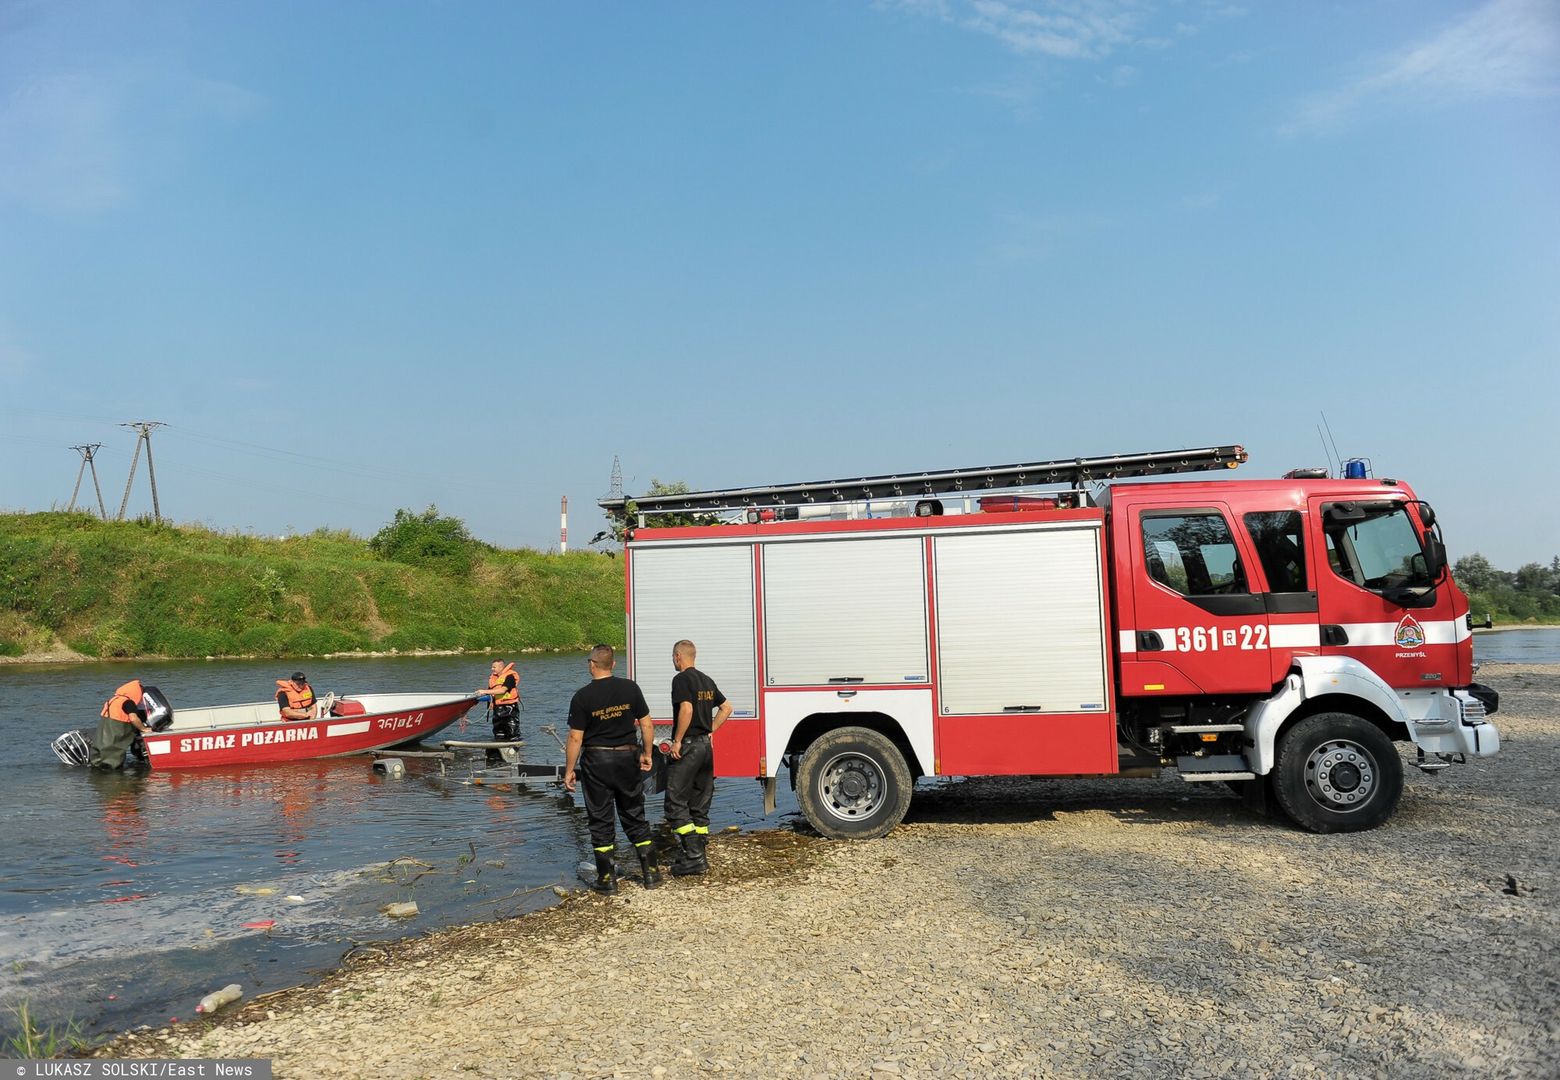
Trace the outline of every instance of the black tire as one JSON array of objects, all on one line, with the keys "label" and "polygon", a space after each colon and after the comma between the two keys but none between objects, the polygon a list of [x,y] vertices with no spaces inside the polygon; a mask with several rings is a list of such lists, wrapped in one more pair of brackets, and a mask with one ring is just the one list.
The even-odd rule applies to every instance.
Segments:
[{"label": "black tire", "polygon": [[810,824],[822,835],[833,839],[869,839],[883,836],[902,820],[910,804],[913,782],[905,757],[890,739],[877,732],[861,727],[843,727],[826,733],[807,748],[797,767],[797,799]]},{"label": "black tire", "polygon": [[1274,795],[1287,816],[1299,826],[1314,833],[1354,832],[1374,828],[1388,819],[1395,810],[1403,789],[1403,766],[1397,749],[1385,733],[1368,721],[1349,713],[1329,712],[1306,717],[1280,737],[1272,778]]}]

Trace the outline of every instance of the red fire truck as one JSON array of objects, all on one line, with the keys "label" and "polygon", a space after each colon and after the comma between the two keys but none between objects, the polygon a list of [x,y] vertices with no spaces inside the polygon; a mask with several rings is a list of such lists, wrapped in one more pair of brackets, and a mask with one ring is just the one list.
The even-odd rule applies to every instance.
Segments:
[{"label": "red fire truck", "polygon": [[[780,766],[786,765],[802,811],[820,834],[843,839],[882,836],[904,817],[917,778],[989,775],[1068,777],[1149,776],[1174,768],[1188,782],[1227,782],[1252,806],[1275,804],[1299,826],[1317,832],[1366,830],[1391,816],[1402,792],[1404,760],[1394,742],[1412,743],[1426,772],[1497,752],[1496,692],[1475,683],[1468,602],[1449,574],[1435,512],[1402,481],[1298,469],[1281,479],[1122,483],[1128,479],[1235,467],[1248,458],[1240,445],[994,467],[602,501],[603,508],[639,521],[626,546],[628,665],[660,723],[670,723],[671,646],[686,637],[735,708],[715,738],[718,775],[758,777],[772,811]],[[725,514],[726,524],[646,528],[657,513]]]}]

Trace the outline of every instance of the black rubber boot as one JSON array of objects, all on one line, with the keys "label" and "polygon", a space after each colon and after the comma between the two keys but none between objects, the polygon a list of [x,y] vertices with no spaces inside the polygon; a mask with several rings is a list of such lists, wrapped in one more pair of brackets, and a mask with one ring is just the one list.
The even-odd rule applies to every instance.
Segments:
[{"label": "black rubber boot", "polygon": [[645,889],[655,889],[662,883],[662,877],[657,866],[653,845],[648,843],[637,847],[637,852],[642,874],[642,884]]},{"label": "black rubber boot", "polygon": [[677,835],[680,852],[678,859],[673,863],[672,872],[673,876],[695,876],[704,874],[708,869],[701,842],[703,838],[693,833]]},{"label": "black rubber boot", "polygon": [[607,851],[598,851],[594,853],[597,873],[596,881],[589,886],[592,890],[605,895],[614,895],[618,893],[618,886],[613,852]]}]

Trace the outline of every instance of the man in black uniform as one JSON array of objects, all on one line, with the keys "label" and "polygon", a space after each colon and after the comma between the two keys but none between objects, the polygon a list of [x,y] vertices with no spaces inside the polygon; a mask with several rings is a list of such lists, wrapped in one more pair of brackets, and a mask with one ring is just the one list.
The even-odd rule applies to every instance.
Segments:
[{"label": "man in black uniform", "polygon": [[708,871],[706,848],[709,831],[709,813],[714,787],[712,735],[728,718],[733,708],[713,680],[695,667],[696,651],[694,644],[687,639],[677,642],[673,650],[673,665],[678,673],[672,682],[671,697],[675,720],[664,802],[667,823],[677,838],[681,852],[671,871],[676,876],[700,875]]},{"label": "man in black uniform", "polygon": [[[592,681],[574,694],[569,707],[564,787],[574,792],[578,764],[593,846],[597,876],[593,890],[610,895],[618,891],[614,865],[615,833],[614,809],[638,855],[644,888],[658,887],[661,879],[654,860],[651,831],[644,812],[644,779],[652,767],[653,727],[649,709],[639,687],[633,681],[613,676],[614,650],[608,645],[595,645],[588,658]],[[635,726],[640,730],[639,742],[635,742]]]}]

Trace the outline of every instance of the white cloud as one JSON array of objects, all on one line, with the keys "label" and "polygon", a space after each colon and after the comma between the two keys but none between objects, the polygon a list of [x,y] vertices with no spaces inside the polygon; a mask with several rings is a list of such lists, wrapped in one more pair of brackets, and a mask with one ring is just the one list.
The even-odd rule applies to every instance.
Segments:
[{"label": "white cloud", "polygon": [[231,84],[182,74],[128,69],[39,74],[14,84],[0,99],[0,200],[51,213],[74,215],[99,213],[129,200],[135,180],[149,162],[183,139],[194,124],[211,120],[230,122],[254,112],[260,102],[258,96]]},{"label": "white cloud", "polygon": [[1059,248],[1079,237],[1100,231],[1114,225],[1111,219],[1097,215],[1057,213],[1038,215],[1026,213],[1007,213],[997,216],[1001,234],[993,247],[993,254],[997,261],[1004,263],[1025,263],[1043,260],[1056,253]]},{"label": "white cloud", "polygon": [[1136,82],[1138,74],[1137,69],[1130,65],[1116,65],[1108,74],[1099,76],[1099,81],[1114,88],[1121,89],[1131,86]]},{"label": "white cloud", "polygon": [[1342,127],[1360,112],[1379,107],[1432,106],[1479,98],[1552,96],[1560,92],[1560,7],[1551,0],[1493,0],[1431,36],[1374,62],[1369,72],[1334,90],[1316,94],[1303,101],[1281,130],[1286,134],[1319,133]]},{"label": "white cloud", "polygon": [[914,14],[938,19],[992,37],[1015,53],[1064,59],[1101,60],[1121,47],[1134,43],[1138,26],[1152,8],[1145,0],[878,0],[878,8],[895,8]]}]

